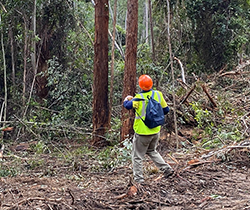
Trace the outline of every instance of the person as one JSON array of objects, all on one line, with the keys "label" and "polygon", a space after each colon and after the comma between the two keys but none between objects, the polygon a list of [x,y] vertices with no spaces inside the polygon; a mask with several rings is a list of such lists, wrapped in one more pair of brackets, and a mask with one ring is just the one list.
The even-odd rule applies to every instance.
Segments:
[{"label": "person", "polygon": [[[138,183],[144,183],[143,168],[143,162],[145,154],[147,154],[158,168],[163,171],[164,177],[167,178],[172,175],[174,171],[170,165],[164,161],[162,157],[156,149],[159,141],[161,125],[151,129],[146,126],[142,120],[145,119],[145,115],[147,103],[146,101],[137,101],[136,99],[140,98],[147,99],[147,97],[152,95],[153,82],[150,76],[145,74],[140,76],[138,80],[139,86],[142,90],[141,92],[135,95],[135,97],[129,95],[124,99],[123,106],[129,110],[134,108],[136,110],[133,128],[135,132],[133,139],[132,154],[132,160],[134,181]],[[169,108],[163,96],[162,92],[155,90],[154,99],[158,101],[161,105],[163,109],[164,115],[165,115],[169,112]]]}]

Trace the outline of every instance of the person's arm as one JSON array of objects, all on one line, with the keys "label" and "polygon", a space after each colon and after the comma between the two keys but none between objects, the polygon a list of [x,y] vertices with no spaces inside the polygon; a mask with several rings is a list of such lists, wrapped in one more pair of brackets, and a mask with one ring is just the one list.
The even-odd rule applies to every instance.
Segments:
[{"label": "person's arm", "polygon": [[133,97],[129,95],[124,99],[123,105],[125,108],[129,110],[133,108],[133,102],[132,101]]},{"label": "person's arm", "polygon": [[167,103],[164,98],[162,94],[163,93],[159,91],[162,99],[161,101],[161,105],[163,109],[164,115],[166,115],[170,110],[167,104]]},{"label": "person's arm", "polygon": [[169,111],[170,110],[168,106],[164,108],[163,109],[164,115],[166,115]]}]

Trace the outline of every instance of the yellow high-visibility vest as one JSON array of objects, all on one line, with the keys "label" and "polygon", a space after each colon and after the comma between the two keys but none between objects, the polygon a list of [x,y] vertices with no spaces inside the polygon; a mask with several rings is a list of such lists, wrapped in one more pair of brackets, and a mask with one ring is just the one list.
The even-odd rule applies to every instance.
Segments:
[{"label": "yellow high-visibility vest", "polygon": [[[145,120],[146,113],[146,109],[148,101],[146,100],[144,101],[133,101],[133,107],[136,110],[134,123],[133,128],[135,132],[136,133],[142,135],[151,135],[160,132],[161,126],[158,126],[154,128],[148,128],[141,119]],[[161,104],[162,108],[164,108],[168,106],[163,96],[162,92],[155,90],[154,99],[156,100]],[[148,95],[150,98],[152,94],[152,90],[149,90],[151,91],[135,94],[137,95],[133,98],[146,99],[147,99]]]}]

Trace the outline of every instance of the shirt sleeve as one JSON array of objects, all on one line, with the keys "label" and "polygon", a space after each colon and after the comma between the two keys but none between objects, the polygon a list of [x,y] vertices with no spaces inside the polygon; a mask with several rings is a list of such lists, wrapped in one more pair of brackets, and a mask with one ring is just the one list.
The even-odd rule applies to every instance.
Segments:
[{"label": "shirt sleeve", "polygon": [[161,98],[161,105],[163,109],[164,115],[166,115],[169,111],[170,110],[167,103],[164,98],[162,92],[159,91]]},{"label": "shirt sleeve", "polygon": [[123,102],[123,106],[127,109],[129,110],[133,108],[133,104],[132,100],[128,101],[130,100],[127,100]]},{"label": "shirt sleeve", "polygon": [[159,91],[161,99],[161,104],[162,108],[164,108],[168,107],[167,103],[164,98],[162,92]]},{"label": "shirt sleeve", "polygon": [[163,109],[164,115],[166,115],[169,111],[170,110],[168,106],[164,108]]}]

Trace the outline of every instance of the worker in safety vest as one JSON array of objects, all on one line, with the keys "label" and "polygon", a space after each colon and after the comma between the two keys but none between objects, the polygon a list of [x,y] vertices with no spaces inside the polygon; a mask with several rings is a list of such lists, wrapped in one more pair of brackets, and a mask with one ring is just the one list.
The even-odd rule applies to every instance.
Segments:
[{"label": "worker in safety vest", "polygon": [[[135,95],[135,97],[129,95],[124,99],[123,105],[127,110],[134,108],[136,112],[133,128],[135,132],[133,139],[132,158],[133,170],[134,180],[138,183],[144,183],[143,168],[143,162],[145,154],[149,156],[158,168],[164,172],[164,177],[166,178],[172,175],[174,171],[168,163],[166,163],[162,157],[156,149],[159,141],[161,125],[154,128],[149,128],[144,124],[143,119],[145,119],[145,116],[147,104],[146,101],[138,101],[135,99],[147,99],[148,96],[152,96],[152,90],[153,82],[150,76],[146,75],[141,75],[138,81],[139,85],[142,90],[141,92]],[[164,114],[167,114],[169,112],[169,108],[161,92],[156,90],[153,91],[157,94],[154,94],[154,99],[158,101],[161,105],[163,109]]]}]

